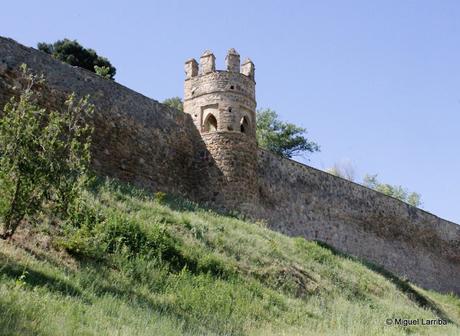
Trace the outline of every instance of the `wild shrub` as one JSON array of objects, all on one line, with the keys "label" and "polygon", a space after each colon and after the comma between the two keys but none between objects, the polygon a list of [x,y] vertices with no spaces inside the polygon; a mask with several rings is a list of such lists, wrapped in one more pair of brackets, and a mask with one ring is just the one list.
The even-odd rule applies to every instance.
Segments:
[{"label": "wild shrub", "polygon": [[74,210],[88,181],[88,168],[90,160],[90,147],[92,128],[86,122],[93,113],[94,108],[88,101],[88,97],[78,100],[74,94],[69,95],[61,111],[50,111],[39,106],[38,101],[40,90],[44,85],[44,78],[33,74],[26,65],[22,65],[16,89],[16,93],[5,106],[0,121],[0,195],[0,220],[3,224],[3,231],[0,235],[3,239],[11,237],[26,216],[32,216],[47,208],[53,209],[55,213],[64,217]]},{"label": "wild shrub", "polygon": [[91,206],[87,206],[84,211],[78,212],[75,223],[68,226],[63,238],[56,240],[57,246],[65,249],[72,254],[93,259],[106,259],[114,262],[121,261],[124,266],[129,265],[125,261],[139,259],[160,264],[168,268],[173,273],[179,272],[185,268],[194,274],[208,274],[221,278],[230,278],[235,276],[236,272],[232,264],[215,255],[206,252],[198,247],[185,247],[183,242],[172,235],[166,228],[167,224],[161,219],[144,224],[137,217],[132,217],[122,210],[106,209],[102,207],[91,210]]},{"label": "wild shrub", "polygon": [[128,258],[143,256],[148,258],[173,264],[184,264],[183,259],[176,245],[178,244],[160,223],[152,223],[148,229],[141,227],[140,223],[119,211],[105,211],[102,209],[81,211],[74,224],[68,225],[65,237],[58,241],[57,244],[73,254],[96,259],[108,257],[120,254]]},{"label": "wild shrub", "polygon": [[154,198],[157,202],[161,204],[164,203],[165,203],[166,199],[166,193],[159,191],[154,194]]}]

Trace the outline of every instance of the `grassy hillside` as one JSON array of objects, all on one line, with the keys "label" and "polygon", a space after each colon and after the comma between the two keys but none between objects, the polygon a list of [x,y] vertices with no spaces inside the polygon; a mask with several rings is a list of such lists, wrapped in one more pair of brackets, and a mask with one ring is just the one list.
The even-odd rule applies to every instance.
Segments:
[{"label": "grassy hillside", "polygon": [[[266,229],[262,223],[252,223],[206,210],[184,200],[170,199],[161,194],[152,195],[137,189],[109,182],[99,183],[87,196],[89,207],[72,225],[61,225],[48,216],[30,219],[28,227],[17,234],[12,242],[0,241],[0,335],[406,335],[460,335],[460,299],[453,295],[444,295],[422,290],[375,267],[342,255],[327,247],[299,238],[290,238]],[[449,320],[448,326],[387,326],[385,322],[389,318],[428,319],[443,318]]]}]

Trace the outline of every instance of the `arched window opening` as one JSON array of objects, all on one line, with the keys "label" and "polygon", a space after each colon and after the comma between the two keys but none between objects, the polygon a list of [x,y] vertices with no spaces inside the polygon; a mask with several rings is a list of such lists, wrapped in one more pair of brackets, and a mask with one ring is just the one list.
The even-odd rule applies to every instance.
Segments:
[{"label": "arched window opening", "polygon": [[213,114],[209,114],[206,119],[204,125],[204,131],[207,132],[213,132],[217,131],[217,121]]},{"label": "arched window opening", "polygon": [[249,133],[250,130],[248,121],[246,117],[243,117],[240,122],[240,129],[242,133]]}]

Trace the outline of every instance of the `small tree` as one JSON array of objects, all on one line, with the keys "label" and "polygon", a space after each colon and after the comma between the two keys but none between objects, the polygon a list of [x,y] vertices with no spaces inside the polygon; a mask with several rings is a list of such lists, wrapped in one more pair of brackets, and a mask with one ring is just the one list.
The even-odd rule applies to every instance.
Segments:
[{"label": "small tree", "polygon": [[180,97],[172,97],[164,100],[162,103],[176,109],[180,111],[183,111],[183,103]]},{"label": "small tree", "polygon": [[256,134],[258,143],[260,147],[279,155],[288,158],[306,153],[312,153],[320,150],[319,145],[314,142],[309,140],[306,136],[307,131],[303,128],[293,124],[280,121],[276,112],[270,109],[265,109],[257,111],[257,130]]},{"label": "small tree", "polygon": [[66,216],[69,208],[78,198],[83,188],[88,181],[87,172],[90,160],[90,145],[92,129],[85,121],[90,120],[94,107],[88,103],[88,97],[77,101],[73,94],[67,98],[64,111],[49,111],[38,106],[39,89],[44,83],[44,78],[33,75],[24,64],[21,71],[20,85],[16,88],[17,96],[11,98],[4,108],[4,112],[0,119],[0,195],[0,220],[3,224],[3,231],[0,235],[3,239],[11,237],[25,216],[31,216],[42,210],[47,205],[56,210],[56,214]]},{"label": "small tree", "polygon": [[377,174],[373,175],[366,174],[363,180],[363,184],[368,187],[384,194],[398,199],[411,205],[419,207],[422,206],[421,198],[420,194],[414,192],[410,192],[406,189],[401,186],[395,185],[384,184],[379,182],[377,178]]},{"label": "small tree", "polygon": [[49,54],[53,57],[63,62],[89,70],[98,74],[105,78],[115,79],[116,69],[107,58],[100,56],[92,49],[85,48],[75,40],[63,39],[50,44],[42,42],[37,44],[38,49]]}]

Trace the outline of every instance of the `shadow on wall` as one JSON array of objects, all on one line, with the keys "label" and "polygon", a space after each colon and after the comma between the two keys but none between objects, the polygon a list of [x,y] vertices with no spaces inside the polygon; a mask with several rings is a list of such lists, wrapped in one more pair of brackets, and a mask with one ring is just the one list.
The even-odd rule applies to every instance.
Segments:
[{"label": "shadow on wall", "polygon": [[[222,192],[222,183],[225,183],[225,178],[224,174],[217,164],[214,158],[208,149],[206,144],[200,134],[198,129],[194,128],[196,135],[194,145],[193,170],[194,172],[193,182],[194,186],[193,188],[192,199],[207,206],[212,207],[211,205],[221,205],[225,203],[225,198]],[[221,206],[217,206],[218,210],[222,210]]]}]

